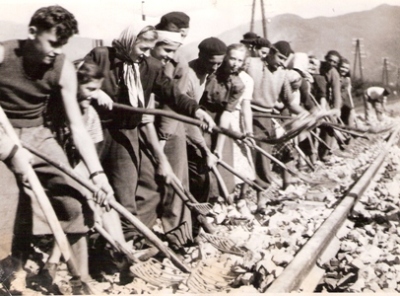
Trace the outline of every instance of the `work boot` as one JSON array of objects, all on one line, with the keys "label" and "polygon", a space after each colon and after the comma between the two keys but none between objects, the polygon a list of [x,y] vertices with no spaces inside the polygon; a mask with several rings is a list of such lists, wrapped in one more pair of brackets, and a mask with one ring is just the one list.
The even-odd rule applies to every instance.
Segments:
[{"label": "work boot", "polygon": [[84,281],[80,279],[76,279],[72,278],[69,282],[72,289],[72,295],[100,295],[102,291],[100,291],[94,287],[92,282],[95,282],[92,280],[86,280]]}]

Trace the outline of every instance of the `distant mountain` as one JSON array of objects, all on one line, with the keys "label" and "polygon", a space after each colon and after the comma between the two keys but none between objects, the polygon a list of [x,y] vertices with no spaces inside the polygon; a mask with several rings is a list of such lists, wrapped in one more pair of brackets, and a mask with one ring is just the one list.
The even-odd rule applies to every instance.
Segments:
[{"label": "distant mountain", "polygon": [[[313,54],[322,59],[327,51],[331,49],[336,49],[353,64],[354,60],[354,51],[353,38],[362,38],[363,51],[368,55],[362,60],[364,77],[369,80],[380,81],[382,76],[383,57],[387,57],[395,66],[390,66],[392,70],[389,74],[390,82],[396,83],[397,75],[397,68],[400,63],[400,6],[381,5],[372,10],[347,14],[335,17],[320,17],[309,19],[304,19],[296,15],[290,14],[279,15],[273,18],[268,25],[268,39],[272,42],[283,40],[289,41],[295,51]],[[225,32],[217,37],[229,44],[240,41],[243,34],[249,31],[249,23]],[[197,54],[197,44],[189,44],[183,49],[188,60],[195,58]],[[262,35],[261,21],[255,24],[257,34]]]},{"label": "distant mountain", "polygon": [[[400,6],[381,5],[371,10],[347,14],[335,17],[320,17],[309,19],[305,19],[292,14],[277,15],[268,24],[268,38],[272,43],[281,40],[288,40],[295,51],[313,54],[322,59],[327,51],[331,49],[336,49],[353,64],[354,60],[354,52],[353,38],[362,38],[363,51],[368,55],[363,59],[364,77],[369,80],[380,81],[382,76],[383,57],[387,57],[392,64],[389,76],[389,82],[396,83],[398,69],[400,58]],[[83,57],[93,46],[93,39],[76,36],[72,38],[65,48],[65,52],[69,59],[73,60]],[[16,38],[25,38],[27,33],[27,26],[8,22],[0,21],[0,40],[4,40]],[[243,34],[249,31],[249,24],[244,24],[216,36],[228,44],[240,41]],[[195,58],[199,52],[197,48],[198,42],[185,45],[181,50],[188,61]],[[256,33],[262,36],[261,21],[255,23]]]}]

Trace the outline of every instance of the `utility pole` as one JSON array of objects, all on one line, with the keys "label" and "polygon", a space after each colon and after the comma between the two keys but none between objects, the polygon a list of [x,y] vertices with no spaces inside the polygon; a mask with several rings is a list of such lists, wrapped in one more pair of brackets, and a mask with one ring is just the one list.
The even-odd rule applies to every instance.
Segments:
[{"label": "utility pole", "polygon": [[145,1],[143,0],[142,0],[141,5],[142,19],[143,22],[144,20],[145,22],[146,18],[144,11],[144,5]]},{"label": "utility pole", "polygon": [[383,61],[382,76],[382,82],[383,86],[388,86],[389,82],[388,64],[388,59],[386,56],[384,59],[383,57]]},{"label": "utility pole", "polygon": [[400,67],[397,67],[397,82],[396,84],[397,92],[400,93]]},{"label": "utility pole", "polygon": [[359,71],[359,77],[362,82],[363,80],[363,75],[362,58],[364,55],[362,54],[361,47],[362,47],[361,42],[362,38],[353,38],[353,43],[355,43],[354,59],[353,70],[353,74],[354,80],[357,76],[357,68]]},{"label": "utility pole", "polygon": [[254,32],[254,28],[255,14],[255,10],[256,0],[253,0],[252,5],[251,23],[250,24],[250,32]]},{"label": "utility pole", "polygon": [[[267,22],[266,15],[265,11],[264,0],[260,0],[261,11],[262,15],[262,22],[263,32],[264,38],[267,38]],[[250,28],[250,32],[254,32],[255,15],[255,11],[256,3],[257,0],[253,0],[252,5],[252,10]]]},{"label": "utility pole", "polygon": [[93,48],[98,47],[102,47],[103,45],[103,40],[101,39],[94,39],[93,38],[92,43]]},{"label": "utility pole", "polygon": [[267,22],[265,14],[264,0],[261,0],[261,4],[262,18],[263,34],[265,39],[267,39]]}]

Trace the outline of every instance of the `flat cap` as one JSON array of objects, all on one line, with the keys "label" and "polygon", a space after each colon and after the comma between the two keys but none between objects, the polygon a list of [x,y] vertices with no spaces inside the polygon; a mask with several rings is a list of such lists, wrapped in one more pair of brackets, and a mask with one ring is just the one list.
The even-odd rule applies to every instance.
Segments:
[{"label": "flat cap", "polygon": [[159,30],[165,30],[168,25],[168,24],[172,23],[178,27],[180,29],[189,27],[190,17],[186,14],[182,12],[176,11],[163,15],[161,19],[159,24],[156,25],[156,29]]},{"label": "flat cap", "polygon": [[227,47],[224,42],[219,39],[214,37],[210,37],[210,38],[205,39],[200,43],[198,47],[201,53],[203,53],[207,55],[223,55],[226,53]]},{"label": "flat cap", "polygon": [[252,43],[258,38],[260,37],[255,33],[253,32],[248,32],[243,35],[243,39],[239,42],[244,43]]},{"label": "flat cap", "polygon": [[283,55],[287,57],[289,57],[289,55],[294,53],[294,52],[291,48],[290,44],[286,41],[278,41],[272,45],[272,48],[276,49],[280,53]]},{"label": "flat cap", "polygon": [[253,45],[260,48],[262,47],[266,47],[271,48],[271,42],[265,38],[260,38],[262,37],[258,38],[254,41]]}]

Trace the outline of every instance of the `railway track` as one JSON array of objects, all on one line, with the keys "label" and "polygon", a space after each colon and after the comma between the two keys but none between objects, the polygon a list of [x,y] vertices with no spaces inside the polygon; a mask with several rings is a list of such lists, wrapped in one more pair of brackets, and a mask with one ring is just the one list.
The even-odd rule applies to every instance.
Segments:
[{"label": "railway track", "polygon": [[[204,293],[225,292],[250,293],[265,292],[270,293],[299,291],[306,292],[314,292],[316,287],[321,284],[328,269],[327,264],[336,257],[341,247],[341,240],[350,231],[348,224],[353,223],[347,219],[355,206],[379,171],[393,145],[397,143],[398,129],[386,134],[387,137],[375,136],[368,139],[357,139],[342,152],[337,151],[326,166],[317,167],[314,175],[325,180],[325,186],[313,186],[299,185],[290,192],[275,191],[267,212],[263,216],[250,214],[252,194],[246,208],[241,200],[230,206],[221,201],[217,201],[213,209],[214,215],[208,218],[210,223],[216,228],[216,233],[212,235],[203,233],[199,237],[199,245],[187,249],[183,259],[191,269],[191,274],[183,274],[174,269],[168,261],[162,263],[157,272],[151,271],[163,280],[163,284],[157,285],[157,280],[149,273],[138,274],[133,283],[124,287],[125,292],[134,290],[141,293],[151,292],[186,293]],[[163,274],[162,268],[171,268],[175,271]],[[134,270],[140,270],[142,266],[137,266]],[[168,285],[168,278],[174,282]]]},{"label": "railway track", "polygon": [[[295,257],[282,273],[271,285],[266,291],[267,293],[290,292],[295,291],[301,288],[302,291],[313,292],[318,283],[316,274],[320,274],[319,280],[322,276],[323,270],[319,267],[332,258],[339,249],[338,244],[338,234],[344,225],[351,211],[373,180],[381,167],[390,149],[398,140],[398,134],[400,129],[396,129],[391,134],[384,148],[347,193],[339,204],[319,228],[298,253]],[[309,285],[313,280],[316,285]],[[303,285],[306,280],[308,285]]]},{"label": "railway track", "polygon": [[[247,199],[236,201],[234,205],[228,205],[223,199],[215,201],[211,215],[207,217],[209,223],[215,227],[216,231],[213,235],[203,233],[199,236],[197,245],[185,249],[182,260],[191,269],[191,273],[182,273],[167,259],[160,261],[150,259],[142,263],[135,263],[131,269],[135,276],[134,281],[130,284],[119,286],[115,275],[104,275],[104,281],[95,284],[100,292],[106,294],[155,293],[203,293],[226,292],[249,293],[265,292],[269,293],[298,291],[313,292],[317,286],[321,286],[328,271],[332,274],[332,266],[328,266],[341,250],[341,240],[349,231],[348,223],[354,223],[348,220],[349,214],[354,213],[353,209],[379,171],[392,147],[397,142],[398,128],[384,138],[379,134],[368,139],[357,139],[343,151],[335,151],[326,165],[321,163],[308,175],[323,181],[322,185],[313,185],[301,184],[285,191],[272,190],[267,210],[263,215],[252,213],[256,205],[255,191],[249,190]],[[56,284],[68,291],[65,278],[67,273],[64,265],[60,267],[56,279]],[[341,272],[336,272],[337,277],[343,276]]]}]

